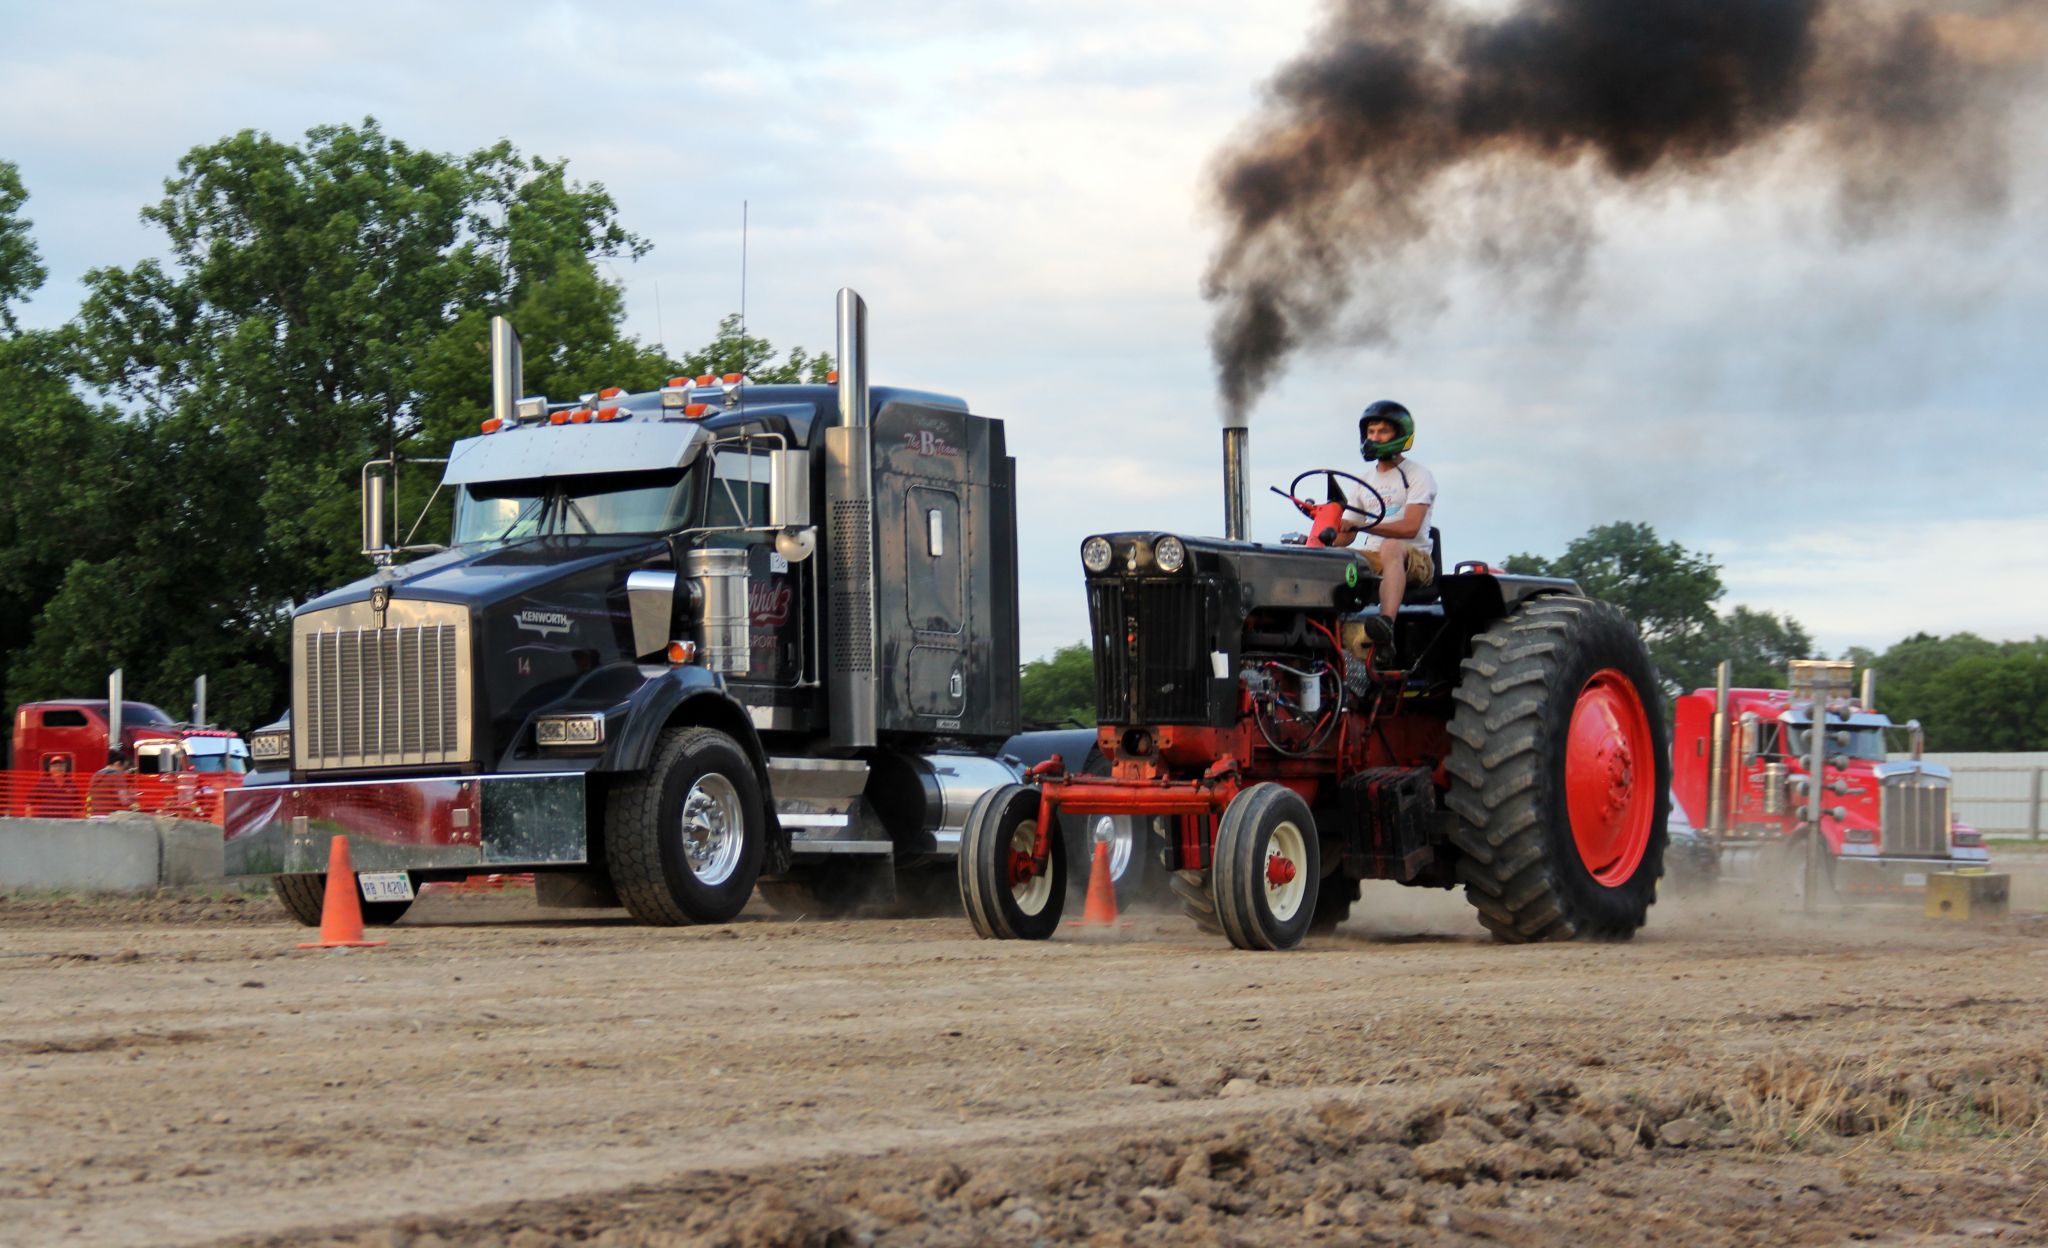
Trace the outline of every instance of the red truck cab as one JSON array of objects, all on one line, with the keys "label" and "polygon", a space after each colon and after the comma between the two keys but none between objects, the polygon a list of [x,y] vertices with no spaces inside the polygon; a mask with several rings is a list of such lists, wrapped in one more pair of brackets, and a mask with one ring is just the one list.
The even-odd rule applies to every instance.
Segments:
[{"label": "red truck cab", "polygon": [[[109,702],[105,699],[65,699],[21,704],[15,711],[11,744],[11,769],[47,771],[55,758],[73,774],[90,775],[109,764]],[[152,704],[122,701],[122,756],[133,760],[144,742],[178,742],[183,734],[166,713]]]}]

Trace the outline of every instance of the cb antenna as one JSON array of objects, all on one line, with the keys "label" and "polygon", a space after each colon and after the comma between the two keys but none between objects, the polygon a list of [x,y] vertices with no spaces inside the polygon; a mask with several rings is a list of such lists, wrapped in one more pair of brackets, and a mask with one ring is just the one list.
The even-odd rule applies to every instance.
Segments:
[{"label": "cb antenna", "polygon": [[743,413],[746,399],[746,384],[745,377],[747,370],[746,358],[747,350],[746,319],[747,269],[747,245],[749,201],[743,199],[740,306],[739,371],[743,378],[740,389],[740,409]]}]

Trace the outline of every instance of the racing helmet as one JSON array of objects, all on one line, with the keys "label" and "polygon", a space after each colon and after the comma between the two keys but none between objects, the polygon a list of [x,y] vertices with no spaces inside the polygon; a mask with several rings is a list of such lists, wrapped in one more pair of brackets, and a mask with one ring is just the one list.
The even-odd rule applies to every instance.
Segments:
[{"label": "racing helmet", "polygon": [[[1412,448],[1415,434],[1414,418],[1407,408],[1398,402],[1379,400],[1369,405],[1360,416],[1358,426],[1361,457],[1370,464],[1399,454],[1404,454]],[[1388,422],[1397,429],[1397,437],[1385,443],[1374,443],[1366,438],[1367,425],[1375,420]]]}]

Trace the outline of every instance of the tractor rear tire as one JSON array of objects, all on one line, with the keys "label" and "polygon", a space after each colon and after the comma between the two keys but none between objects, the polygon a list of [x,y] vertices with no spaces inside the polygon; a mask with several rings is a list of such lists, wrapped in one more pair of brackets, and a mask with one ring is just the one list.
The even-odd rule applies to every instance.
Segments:
[{"label": "tractor rear tire", "polygon": [[1215,841],[1213,878],[1217,912],[1226,936],[1236,948],[1252,950],[1286,950],[1298,946],[1309,931],[1321,878],[1319,841],[1309,806],[1293,789],[1271,782],[1252,785],[1232,799],[1219,822]]},{"label": "tractor rear tire", "polygon": [[1457,874],[1483,925],[1502,942],[1631,938],[1645,921],[1663,870],[1671,770],[1663,697],[1646,650],[1629,619],[1608,603],[1561,595],[1528,600],[1475,637],[1454,697],[1447,803],[1458,818],[1451,838],[1458,851]]},{"label": "tractor rear tire", "polygon": [[[321,924],[325,898],[326,874],[308,874],[277,875],[272,878],[273,891],[288,913],[303,926],[318,928]],[[361,914],[365,926],[389,926],[399,921],[412,905],[412,901],[361,902]]]},{"label": "tractor rear tire", "polygon": [[640,922],[657,926],[724,923],[735,917],[751,897],[763,863],[767,829],[759,782],[747,753],[731,736],[709,727],[666,728],[657,739],[649,766],[613,787],[606,803],[605,851],[609,872],[624,907]]},{"label": "tractor rear tire", "polygon": [[957,865],[961,902],[975,930],[984,939],[1046,940],[1056,933],[1065,904],[1068,869],[1065,838],[1056,827],[1047,838],[1047,858],[1032,875],[1020,876],[1018,869],[1031,855],[1036,845],[1041,794],[1037,787],[1009,784],[988,791],[972,806],[963,828]]}]

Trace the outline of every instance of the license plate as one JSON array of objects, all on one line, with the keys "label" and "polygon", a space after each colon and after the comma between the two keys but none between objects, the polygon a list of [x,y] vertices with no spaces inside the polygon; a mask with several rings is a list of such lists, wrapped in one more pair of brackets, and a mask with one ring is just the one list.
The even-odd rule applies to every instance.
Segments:
[{"label": "license plate", "polygon": [[358,874],[358,881],[364,900],[370,902],[411,901],[415,897],[409,876],[406,872],[368,872]]},{"label": "license plate", "polygon": [[1926,886],[1928,876],[1924,873],[1910,872],[1903,875],[1903,882],[1906,886],[1921,887]]}]

